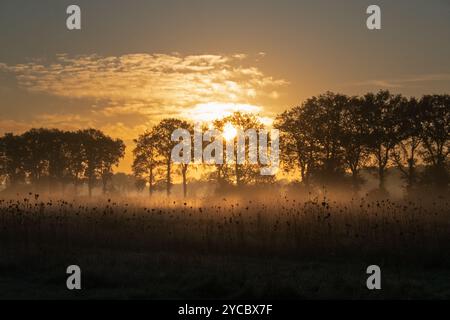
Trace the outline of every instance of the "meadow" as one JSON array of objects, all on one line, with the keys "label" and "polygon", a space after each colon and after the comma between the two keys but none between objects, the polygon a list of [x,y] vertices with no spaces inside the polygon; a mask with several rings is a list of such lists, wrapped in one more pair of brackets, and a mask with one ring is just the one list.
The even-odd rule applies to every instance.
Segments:
[{"label": "meadow", "polygon": [[[254,197],[233,195],[217,198],[189,199],[160,197],[102,198],[53,199],[35,193],[0,199],[0,298],[41,298],[196,299],[266,298],[285,299],[450,299],[450,216],[448,197],[431,197],[408,200],[376,199],[365,196],[344,199],[306,194],[301,196],[281,195],[273,192],[259,193]],[[76,292],[65,289],[66,266],[77,264],[82,268],[82,291]],[[369,291],[366,287],[366,267],[374,263],[382,268],[382,291]]]}]

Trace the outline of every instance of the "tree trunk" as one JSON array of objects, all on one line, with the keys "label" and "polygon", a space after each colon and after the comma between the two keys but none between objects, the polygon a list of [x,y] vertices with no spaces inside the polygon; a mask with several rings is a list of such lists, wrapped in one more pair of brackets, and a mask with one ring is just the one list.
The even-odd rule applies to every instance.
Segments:
[{"label": "tree trunk", "polygon": [[187,193],[187,181],[186,177],[187,171],[187,165],[182,165],[182,171],[183,187],[183,194],[186,199]]},{"label": "tree trunk", "polygon": [[306,181],[305,169],[304,166],[299,167],[301,168],[301,181],[304,185]]},{"label": "tree trunk", "polygon": [[149,197],[151,197],[153,193],[153,170],[154,169],[150,168],[149,179]]},{"label": "tree trunk", "polygon": [[304,162],[300,160],[298,160],[298,164],[300,169],[301,179],[301,183],[306,187],[308,187],[307,167],[307,163]]},{"label": "tree trunk", "polygon": [[[377,157],[378,165],[379,188],[380,191],[385,191],[385,168],[387,164],[387,160],[385,162],[385,158],[383,154],[383,147],[381,144],[378,148],[376,156]],[[388,154],[388,150],[386,149],[385,148],[386,158],[387,158]]]},{"label": "tree trunk", "polygon": [[408,184],[407,189],[410,190],[412,189],[415,182],[415,171],[414,160],[412,157],[408,162]]},{"label": "tree trunk", "polygon": [[167,163],[167,175],[166,188],[167,196],[170,196],[171,192],[171,162],[169,158],[169,161]]}]

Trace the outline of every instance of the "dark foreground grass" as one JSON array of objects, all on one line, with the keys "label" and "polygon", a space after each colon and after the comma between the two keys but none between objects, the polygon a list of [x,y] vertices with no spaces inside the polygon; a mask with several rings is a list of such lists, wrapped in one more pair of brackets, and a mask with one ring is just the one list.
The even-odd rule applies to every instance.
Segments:
[{"label": "dark foreground grass", "polygon": [[[32,199],[0,201],[1,246],[0,265],[0,298],[55,299],[109,298],[118,299],[450,299],[450,248],[448,204],[443,199],[429,202],[401,202],[361,199],[343,202],[325,200],[301,202],[285,199],[266,201],[232,201],[225,199],[206,203],[193,202],[119,203],[106,199],[96,203],[73,201],[41,201],[37,196]],[[377,263],[382,269],[382,291],[369,291],[366,287],[366,267]],[[66,290],[66,267],[75,264],[82,268],[82,290],[77,292]]]},{"label": "dark foreground grass", "polygon": [[[105,298],[120,299],[322,299],[450,299],[450,271],[446,266],[401,265],[381,264],[382,272],[382,291],[367,291],[365,284],[366,279],[365,268],[369,265],[366,261],[331,259],[304,261],[290,261],[282,259],[252,259],[241,257],[196,256],[177,254],[104,252],[71,256],[48,257],[44,259],[30,256],[10,261],[3,256],[0,265],[0,299],[101,299]],[[70,291],[65,288],[66,276],[64,267],[76,263],[82,268],[82,291]]]}]

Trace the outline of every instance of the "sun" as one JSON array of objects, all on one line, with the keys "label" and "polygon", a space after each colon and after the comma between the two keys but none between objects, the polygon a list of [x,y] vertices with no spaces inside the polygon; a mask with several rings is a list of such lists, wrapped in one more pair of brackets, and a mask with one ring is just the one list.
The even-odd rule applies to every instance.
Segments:
[{"label": "sun", "polygon": [[186,118],[199,122],[212,122],[219,119],[229,116],[235,112],[253,113],[257,114],[261,112],[262,107],[253,105],[245,104],[234,103],[216,102],[210,102],[208,103],[204,103],[198,104],[194,107],[190,109],[186,110],[184,114]]},{"label": "sun", "polygon": [[224,125],[223,132],[223,137],[226,139],[224,140],[230,141],[234,139],[237,135],[237,130],[231,123],[227,123]]}]

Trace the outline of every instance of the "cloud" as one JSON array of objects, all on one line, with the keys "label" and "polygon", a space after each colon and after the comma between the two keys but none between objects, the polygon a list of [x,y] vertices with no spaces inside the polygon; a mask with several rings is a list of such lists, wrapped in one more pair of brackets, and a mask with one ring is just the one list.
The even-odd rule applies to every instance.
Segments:
[{"label": "cloud", "polygon": [[401,78],[391,79],[386,79],[370,80],[351,83],[347,85],[351,86],[360,86],[377,87],[391,89],[399,88],[403,88],[420,83],[427,82],[446,81],[450,81],[450,73],[441,73],[437,74],[431,74],[415,75]]},{"label": "cloud", "polygon": [[[177,117],[194,119],[213,118],[217,115],[217,107],[223,116],[233,111],[240,111],[264,113],[263,105],[275,102],[281,94],[277,91],[288,83],[284,80],[271,77],[254,65],[264,58],[264,52],[252,58],[245,54],[219,55],[183,55],[177,54],[130,54],[119,56],[109,56],[91,55],[71,56],[67,54],[60,54],[50,61],[45,59],[33,59],[26,63],[12,65],[0,62],[0,72],[8,73],[14,77],[19,88],[34,94],[42,94],[57,98],[57,103],[61,103],[61,98],[71,100],[64,107],[57,111],[53,108],[34,110],[27,120],[17,120],[12,109],[5,114],[6,118],[0,119],[0,134],[7,132],[21,133],[33,127],[44,127],[74,130],[92,127],[103,131],[112,137],[124,139],[129,147],[121,170],[129,171],[131,156],[132,140],[164,117]],[[268,120],[266,113],[261,115],[262,120]]]},{"label": "cloud", "polygon": [[258,101],[277,99],[279,95],[277,90],[288,83],[284,80],[265,75],[261,70],[245,62],[250,59],[244,54],[224,55],[136,54],[130,54],[119,56],[106,56],[92,55],[70,56],[66,54],[59,54],[53,62],[34,60],[28,63],[14,65],[0,64],[0,70],[11,72],[16,78],[19,86],[31,92],[43,93],[73,99],[91,99],[95,101],[103,101],[104,108],[93,112],[107,116],[130,113],[138,113],[146,116],[155,115],[173,114],[196,105],[213,101],[219,101],[226,103],[254,104]]}]

